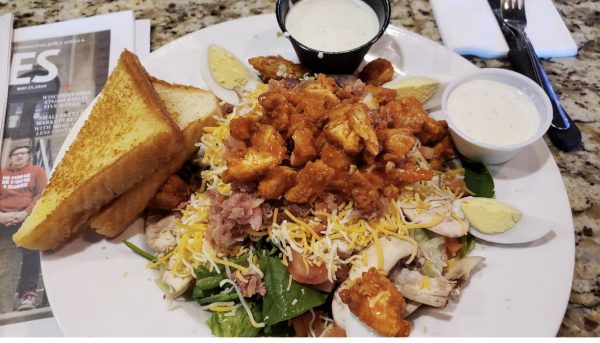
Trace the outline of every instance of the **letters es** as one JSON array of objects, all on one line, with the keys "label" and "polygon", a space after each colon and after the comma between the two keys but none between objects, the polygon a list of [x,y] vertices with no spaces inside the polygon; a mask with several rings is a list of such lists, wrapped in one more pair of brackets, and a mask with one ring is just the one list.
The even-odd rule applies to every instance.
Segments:
[{"label": "letters es", "polygon": [[[57,55],[60,53],[60,49],[51,49],[41,52],[36,58],[36,53],[34,52],[15,53],[13,56],[10,77],[10,85],[23,85],[31,83],[44,83],[53,80],[58,74],[58,69],[53,63],[48,60],[48,57]],[[41,76],[39,75],[32,77],[18,77],[18,74],[23,71],[28,71],[32,70],[32,64],[29,62],[34,58],[38,65],[47,70],[49,74]]]}]

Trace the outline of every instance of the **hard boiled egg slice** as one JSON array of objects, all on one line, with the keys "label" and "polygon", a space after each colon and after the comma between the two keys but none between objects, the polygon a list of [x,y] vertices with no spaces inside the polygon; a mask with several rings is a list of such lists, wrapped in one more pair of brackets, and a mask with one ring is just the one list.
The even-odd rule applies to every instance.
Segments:
[{"label": "hard boiled egg slice", "polygon": [[226,102],[235,106],[241,102],[237,92],[234,89],[238,91],[250,91],[254,89],[259,82],[257,76],[241,61],[233,54],[222,47],[215,44],[208,44],[201,53],[201,74],[207,86],[217,97]]},{"label": "hard boiled egg slice", "polygon": [[536,240],[548,234],[552,229],[552,224],[544,219],[522,212],[506,203],[490,198],[466,197],[455,202],[454,206],[456,210],[462,212],[466,217],[470,224],[469,232],[476,237],[489,242],[505,244],[517,244],[531,242]]}]

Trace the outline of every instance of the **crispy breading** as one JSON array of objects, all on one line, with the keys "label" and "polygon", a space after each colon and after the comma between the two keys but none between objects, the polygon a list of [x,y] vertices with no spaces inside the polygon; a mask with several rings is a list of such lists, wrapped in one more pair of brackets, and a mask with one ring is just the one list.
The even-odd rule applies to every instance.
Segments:
[{"label": "crispy breading", "polygon": [[411,327],[410,323],[402,318],[406,305],[402,295],[394,285],[381,273],[374,268],[370,268],[367,272],[364,272],[360,278],[356,279],[352,286],[341,291],[340,296],[343,302],[347,304],[352,313],[356,315],[360,320],[382,335],[390,337],[407,337],[410,333]]},{"label": "crispy breading", "polygon": [[389,102],[384,106],[382,107],[381,111],[392,123],[392,127],[398,129],[405,129],[410,131],[413,135],[421,132],[423,126],[428,117],[427,113],[423,109],[421,105],[415,97],[407,97],[399,100],[394,100]]},{"label": "crispy breading", "polygon": [[421,131],[415,135],[421,142],[423,144],[432,144],[440,141],[447,135],[448,131],[447,123],[443,120],[437,122],[434,118],[427,117]]},{"label": "crispy breading", "polygon": [[404,163],[396,164],[394,168],[386,169],[386,178],[393,182],[395,184],[400,186],[405,185],[411,184],[420,181],[429,180],[433,177],[433,173],[431,170],[422,168],[414,164],[409,162]]},{"label": "crispy breading", "polygon": [[427,147],[421,147],[420,151],[424,150],[427,151],[427,156],[423,155],[429,163],[430,167],[435,170],[440,169],[445,161],[453,155],[454,155],[454,145],[448,134],[442,140],[434,145],[433,148]]},{"label": "crispy breading", "polygon": [[346,119],[339,119],[341,120],[331,121],[324,127],[324,132],[328,140],[340,147],[347,153],[351,155],[356,155],[360,153],[365,146],[361,143],[361,137],[352,130],[349,123]]},{"label": "crispy breading", "polygon": [[395,90],[377,86],[371,85],[365,85],[365,93],[371,93],[381,107],[391,101],[395,100],[397,94]]},{"label": "crispy breading", "polygon": [[287,151],[284,140],[277,130],[272,125],[261,124],[251,138],[251,146],[247,149],[242,149],[238,152],[227,154],[227,169],[223,175],[224,182],[234,182],[232,181],[242,182],[251,181],[263,175],[269,170],[279,165],[284,160]]},{"label": "crispy breading", "polygon": [[359,78],[364,82],[371,85],[380,86],[388,81],[392,80],[394,74],[394,70],[393,66],[390,61],[385,59],[379,58],[370,62],[363,68],[359,74]]},{"label": "crispy breading", "polygon": [[256,126],[257,122],[253,118],[244,116],[245,117],[238,117],[231,120],[229,126],[231,136],[238,139],[243,140],[250,139],[253,134],[256,130]]},{"label": "crispy breading", "polygon": [[380,191],[385,185],[384,180],[381,176],[373,172],[371,172],[356,170],[351,175],[351,193],[355,206],[359,209],[368,211],[370,213],[376,210],[377,204],[380,198]]},{"label": "crispy breading", "polygon": [[189,200],[191,191],[186,183],[177,175],[171,175],[166,181],[151,200],[149,201],[148,208],[170,211],[174,209],[183,202]]},{"label": "crispy breading", "polygon": [[317,160],[313,162],[308,162],[302,170],[297,174],[295,186],[288,190],[285,194],[285,199],[294,203],[306,203],[312,200],[325,189],[328,183],[332,180],[335,175],[335,170],[327,165],[321,160]]},{"label": "crispy breading", "polygon": [[224,182],[228,183],[236,181],[241,182],[252,181],[261,176],[271,169],[279,165],[279,162],[275,156],[267,152],[259,151],[253,147],[248,149],[244,150],[242,154],[229,154],[227,157],[227,165],[228,169],[224,172],[222,178]]},{"label": "crispy breading", "polygon": [[267,152],[273,155],[280,164],[286,156],[287,149],[286,149],[284,140],[280,133],[272,126],[267,124],[261,124],[258,128],[252,137],[251,140],[252,147],[257,149],[258,151]]},{"label": "crispy breading", "polygon": [[383,147],[384,145],[382,160],[386,162],[390,161],[395,162],[400,162],[407,158],[408,153],[412,150],[416,143],[416,138],[406,129],[382,129],[378,130],[378,136],[383,138]]},{"label": "crispy breading", "polygon": [[352,106],[348,116],[350,126],[353,131],[364,140],[365,148],[368,152],[375,156],[380,152],[380,148],[377,135],[367,115],[368,107],[362,103],[354,103]]},{"label": "crispy breading", "polygon": [[360,153],[365,146],[361,143],[361,138],[350,126],[349,117],[349,113],[352,109],[353,104],[349,102],[343,102],[328,113],[329,121],[323,129],[326,138],[332,143],[343,149],[347,154],[356,155]]},{"label": "crispy breading", "polygon": [[321,159],[324,163],[333,168],[340,171],[347,172],[351,165],[352,161],[349,156],[342,151],[327,142],[322,148],[321,153]]},{"label": "crispy breading", "polygon": [[280,56],[259,56],[248,59],[248,61],[262,76],[265,81],[272,79],[279,80],[285,78],[302,78],[308,71],[304,66],[292,62]]},{"label": "crispy breading", "polygon": [[291,168],[284,166],[279,166],[270,170],[260,182],[258,186],[258,192],[259,196],[265,199],[278,199],[290,188],[295,184],[296,171]]},{"label": "crispy breading", "polygon": [[274,126],[278,130],[283,132],[287,130],[290,123],[290,116],[294,109],[292,104],[288,100],[285,94],[279,92],[267,91],[259,96],[258,100],[262,107],[264,116],[263,120]]},{"label": "crispy breading", "polygon": [[294,143],[294,148],[292,153],[290,157],[290,162],[292,166],[297,167],[304,165],[307,162],[316,158],[317,156],[317,151],[315,145],[315,140],[312,133],[308,128],[302,128],[295,131],[292,136],[292,139]]}]

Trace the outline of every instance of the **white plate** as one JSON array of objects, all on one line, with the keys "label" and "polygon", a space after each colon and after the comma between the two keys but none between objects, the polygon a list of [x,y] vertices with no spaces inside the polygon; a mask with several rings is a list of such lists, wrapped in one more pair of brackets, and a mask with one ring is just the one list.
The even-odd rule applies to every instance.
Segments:
[{"label": "white plate", "polygon": [[[559,328],[569,297],[574,264],[574,237],[570,207],[558,169],[544,142],[540,139],[507,164],[490,168],[495,180],[497,197],[532,215],[542,218],[552,229],[552,233],[533,243],[507,247],[484,243],[478,244],[474,254],[486,257],[485,266],[474,274],[460,301],[441,310],[436,309],[421,311],[411,319],[414,323],[413,336],[554,336]],[[179,304],[178,308],[170,310],[154,280],[153,272],[145,268],[146,261],[134,254],[120,242],[125,238],[145,247],[139,225],[134,225],[117,239],[110,241],[84,236],[78,237],[58,251],[42,254],[43,275],[53,312],[66,336],[194,336],[211,334],[205,323],[209,316],[191,302]],[[263,15],[233,21],[210,27],[183,37],[153,52],[144,62],[150,74],[168,81],[203,87],[200,53],[211,43],[216,43],[235,54],[244,61],[253,56],[278,54],[297,61],[289,41],[276,35],[278,30],[274,15]],[[428,76],[446,82],[475,67],[466,60],[442,46],[406,30],[390,27],[373,52],[385,49],[392,40],[399,44],[402,54],[393,58],[402,75]]]}]

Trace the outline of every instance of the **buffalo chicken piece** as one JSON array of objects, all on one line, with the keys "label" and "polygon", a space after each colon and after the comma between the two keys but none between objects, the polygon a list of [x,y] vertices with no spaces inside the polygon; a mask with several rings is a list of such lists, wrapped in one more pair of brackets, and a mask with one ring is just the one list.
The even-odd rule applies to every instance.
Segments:
[{"label": "buffalo chicken piece", "polygon": [[275,79],[276,80],[280,80],[284,78],[295,78],[297,79],[303,77],[308,71],[301,64],[297,64],[285,59],[280,56],[260,56],[251,58],[247,61],[259,72],[260,72],[265,80]]},{"label": "buffalo chicken piece", "polygon": [[365,93],[370,93],[376,100],[381,107],[391,101],[395,100],[397,96],[397,92],[395,90],[377,86],[371,85],[365,85]]},{"label": "buffalo chicken piece", "polygon": [[422,144],[432,144],[440,141],[448,134],[447,124],[445,120],[437,121],[431,117],[427,117],[423,126],[422,131],[415,135],[420,140]]},{"label": "buffalo chicken piece", "polygon": [[321,160],[315,160],[317,161],[307,163],[303,169],[299,171],[296,177],[296,182],[295,186],[288,190],[285,194],[285,199],[293,203],[307,203],[314,199],[318,195],[322,192],[335,175],[335,170],[327,165]]},{"label": "buffalo chicken piece", "polygon": [[230,127],[230,134],[235,138],[242,140],[246,140],[251,138],[253,134],[256,130],[256,122],[253,118],[249,117],[238,117],[231,120],[229,127]]},{"label": "buffalo chicken piece", "polygon": [[370,62],[363,68],[359,74],[360,79],[367,84],[371,85],[380,86],[388,81],[392,80],[394,73],[393,65],[386,59],[379,58]]},{"label": "buffalo chicken piece", "polygon": [[295,184],[295,179],[297,172],[291,168],[284,166],[278,166],[278,167],[271,169],[267,174],[260,182],[258,188],[258,193],[260,197],[267,199],[278,199],[290,188]]},{"label": "buffalo chicken piece", "polygon": [[378,202],[380,198],[380,191],[384,186],[384,181],[382,177],[375,173],[356,170],[351,176],[351,194],[355,204],[358,209],[365,210],[370,213],[376,210]]},{"label": "buffalo chicken piece", "polygon": [[264,119],[280,131],[286,131],[290,123],[290,116],[294,110],[293,106],[288,100],[285,94],[277,92],[267,91],[259,96],[258,100],[263,109]]},{"label": "buffalo chicken piece", "polygon": [[237,152],[228,154],[227,159],[227,165],[228,169],[223,173],[223,180],[228,183],[235,181],[240,182],[252,181],[261,176],[271,169],[279,165],[286,156],[286,149],[284,140],[277,130],[272,125],[261,125],[254,134],[251,139],[251,147]]},{"label": "buffalo chicken piece", "polygon": [[408,154],[412,150],[416,143],[416,138],[404,129],[382,129],[378,131],[378,135],[383,138],[383,142],[384,152],[381,158],[383,161],[400,162],[406,159]]},{"label": "buffalo chicken piece", "polygon": [[355,133],[362,138],[365,144],[365,149],[374,156],[378,154],[380,150],[380,148],[377,135],[372,125],[368,116],[367,117],[368,107],[362,103],[354,103],[352,106],[348,114],[350,126]]},{"label": "buffalo chicken piece", "polygon": [[252,147],[256,148],[257,150],[271,153],[279,162],[277,163],[281,163],[285,157],[287,151],[284,140],[280,133],[271,125],[263,124],[258,129],[256,133],[252,136],[251,141]]},{"label": "buffalo chicken piece", "polygon": [[391,101],[382,107],[381,111],[391,122],[393,128],[407,130],[413,135],[421,132],[423,126],[428,117],[427,113],[423,109],[421,105],[415,97],[406,97],[399,100],[395,100]]},{"label": "buffalo chicken piece", "polygon": [[402,318],[406,305],[402,295],[398,289],[381,273],[374,268],[370,268],[368,271],[363,273],[350,288],[343,289],[340,293],[341,299],[360,320],[372,328],[380,334],[391,337],[407,337],[411,329],[410,323]]},{"label": "buffalo chicken piece", "polygon": [[315,140],[312,133],[309,129],[305,128],[301,128],[293,133],[292,137],[294,144],[294,148],[292,153],[290,157],[290,162],[292,166],[296,167],[304,165],[305,163],[314,159],[317,157],[317,151],[315,145]]},{"label": "buffalo chicken piece", "polygon": [[157,210],[165,210],[169,211],[177,208],[179,204],[188,200],[191,193],[187,184],[177,175],[171,175],[161,187],[154,197],[150,201],[148,207]]}]

